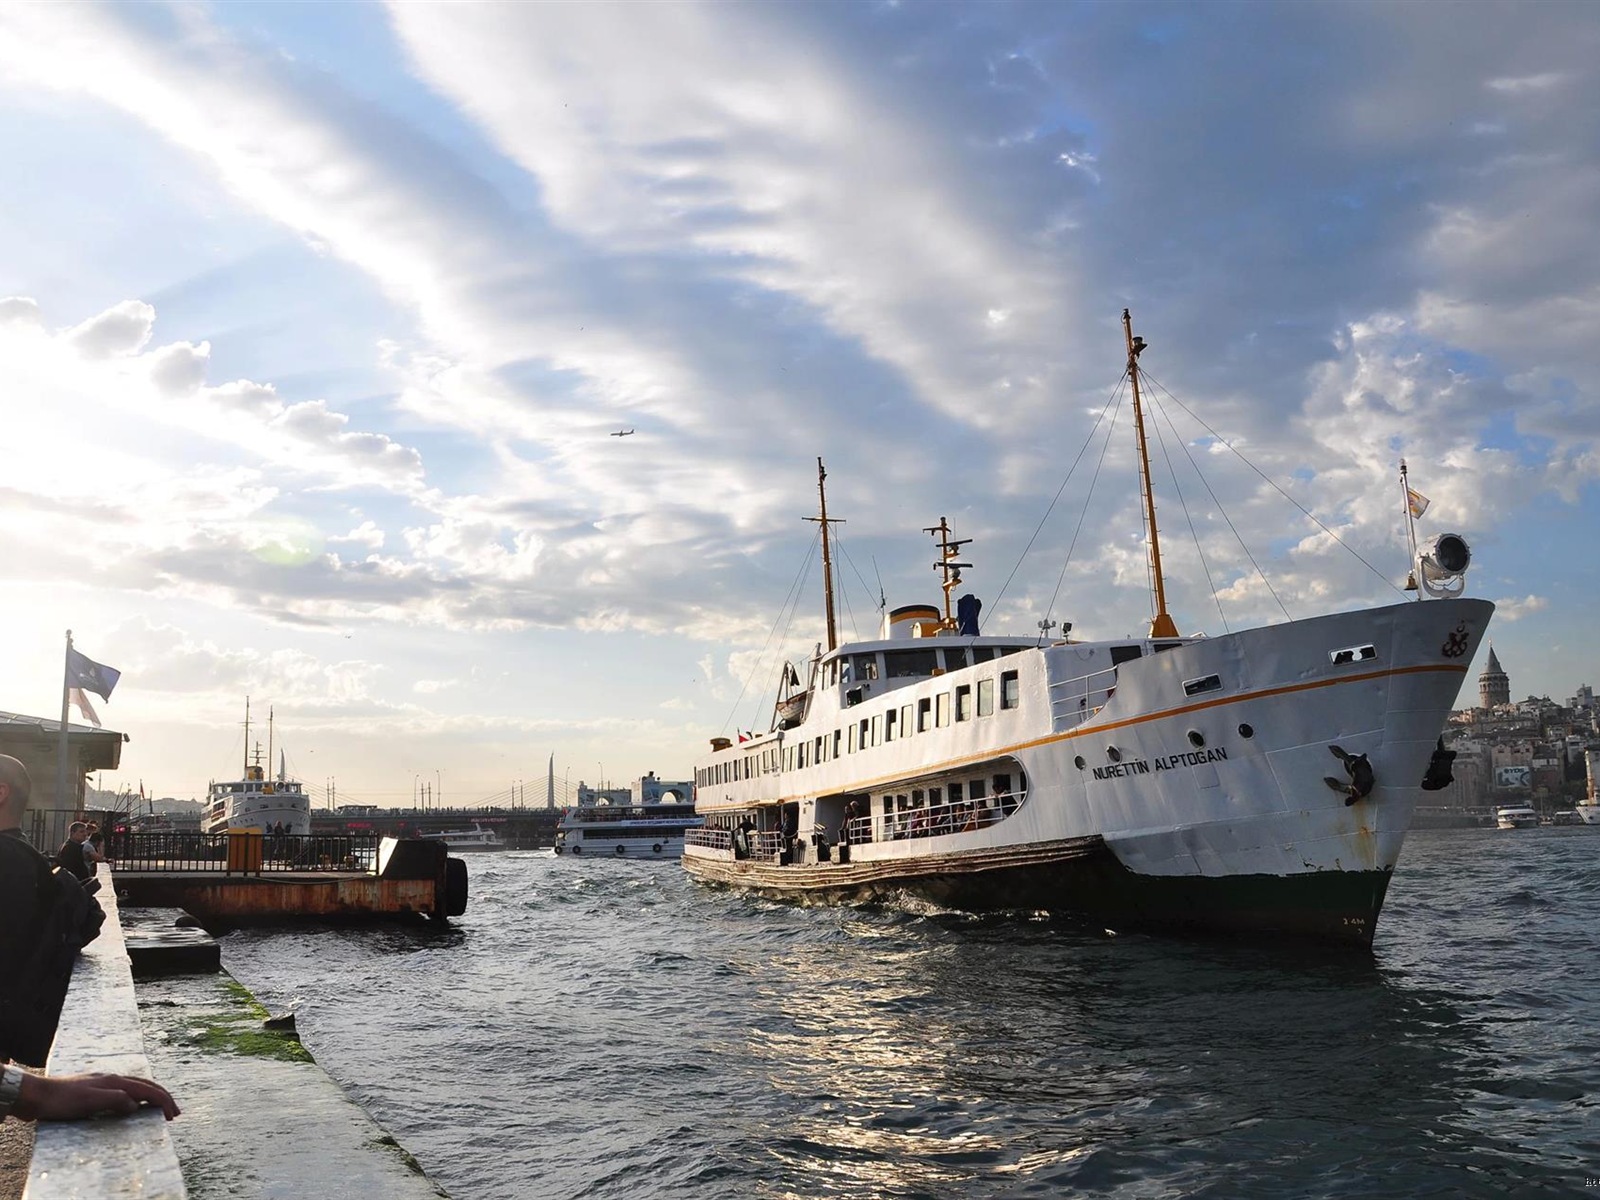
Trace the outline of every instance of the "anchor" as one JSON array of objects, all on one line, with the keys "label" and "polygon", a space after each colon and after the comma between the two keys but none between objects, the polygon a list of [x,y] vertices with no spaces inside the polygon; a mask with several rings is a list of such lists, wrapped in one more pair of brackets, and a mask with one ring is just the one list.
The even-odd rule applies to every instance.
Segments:
[{"label": "anchor", "polygon": [[1332,776],[1325,776],[1324,781],[1330,788],[1346,796],[1345,805],[1350,806],[1370,795],[1375,785],[1375,774],[1366,754],[1352,755],[1337,745],[1329,745],[1330,752],[1343,763],[1348,779],[1342,780]]}]

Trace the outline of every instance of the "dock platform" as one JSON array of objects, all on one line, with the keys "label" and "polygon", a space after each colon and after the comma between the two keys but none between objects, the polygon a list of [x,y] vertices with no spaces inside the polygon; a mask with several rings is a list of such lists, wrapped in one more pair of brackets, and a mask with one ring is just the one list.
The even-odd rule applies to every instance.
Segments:
[{"label": "dock platform", "polygon": [[468,892],[465,862],[448,857],[447,848],[438,842],[383,838],[370,867],[297,869],[290,863],[254,854],[216,860],[145,855],[119,860],[113,868],[113,885],[124,905],[182,909],[194,915],[211,933],[256,924],[275,924],[295,921],[358,922],[429,919],[443,922],[465,911]]}]

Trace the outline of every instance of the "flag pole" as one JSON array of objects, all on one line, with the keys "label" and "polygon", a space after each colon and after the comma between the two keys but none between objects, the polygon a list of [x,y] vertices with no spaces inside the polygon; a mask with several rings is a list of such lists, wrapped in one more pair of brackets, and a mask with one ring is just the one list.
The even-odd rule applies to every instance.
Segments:
[{"label": "flag pole", "polygon": [[[66,631],[66,650],[64,655],[60,728],[56,786],[57,806],[69,807],[63,803],[67,790],[68,768],[68,721],[70,686],[70,657],[73,645],[71,629]],[[75,810],[77,806],[73,803],[70,807]]]}]

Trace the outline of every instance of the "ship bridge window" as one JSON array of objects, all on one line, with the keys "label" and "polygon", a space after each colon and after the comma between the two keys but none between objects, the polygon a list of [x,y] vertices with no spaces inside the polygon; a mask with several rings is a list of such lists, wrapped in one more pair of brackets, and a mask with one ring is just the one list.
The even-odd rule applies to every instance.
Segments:
[{"label": "ship bridge window", "polygon": [[1113,666],[1142,657],[1143,651],[1142,647],[1138,645],[1112,646],[1110,652]]},{"label": "ship bridge window", "polygon": [[978,664],[990,661],[994,656],[994,650],[990,647],[973,647],[971,651],[971,659],[974,664]]},{"label": "ship bridge window", "polygon": [[965,668],[968,664],[967,652],[965,648],[948,647],[943,650],[944,664],[947,671],[953,671]]},{"label": "ship bridge window", "polygon": [[857,682],[876,680],[878,676],[877,660],[875,655],[857,655],[852,658],[852,678]]},{"label": "ship bridge window", "polygon": [[933,649],[918,649],[920,650],[897,651],[885,655],[887,672],[890,678],[914,678],[932,675],[937,665],[937,655]]},{"label": "ship bridge window", "polygon": [[1329,658],[1333,665],[1344,665],[1360,661],[1369,661],[1377,658],[1377,652],[1374,645],[1369,644],[1360,646],[1341,649],[1329,652]]},{"label": "ship bridge window", "polygon": [[1178,648],[1183,644],[1178,641],[1162,641],[1151,644],[1153,652],[1158,653]]},{"label": "ship bridge window", "polygon": [[1020,703],[1019,686],[1019,673],[1015,671],[1003,671],[1000,676],[1001,692],[1001,698],[1000,702],[1002,710],[1018,709]]}]

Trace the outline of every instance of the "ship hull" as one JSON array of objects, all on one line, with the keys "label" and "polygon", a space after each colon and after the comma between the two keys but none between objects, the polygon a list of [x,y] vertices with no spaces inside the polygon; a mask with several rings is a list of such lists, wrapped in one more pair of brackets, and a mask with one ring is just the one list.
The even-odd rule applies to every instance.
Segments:
[{"label": "ship hull", "polygon": [[981,856],[956,854],[915,867],[878,863],[823,863],[802,867],[701,858],[685,861],[690,873],[703,883],[806,904],[904,903],[907,899],[971,913],[1042,912],[1117,932],[1274,936],[1370,947],[1392,871],[1334,871],[1293,875],[1143,876],[1128,869],[1099,837],[1029,849],[1027,855]]}]

